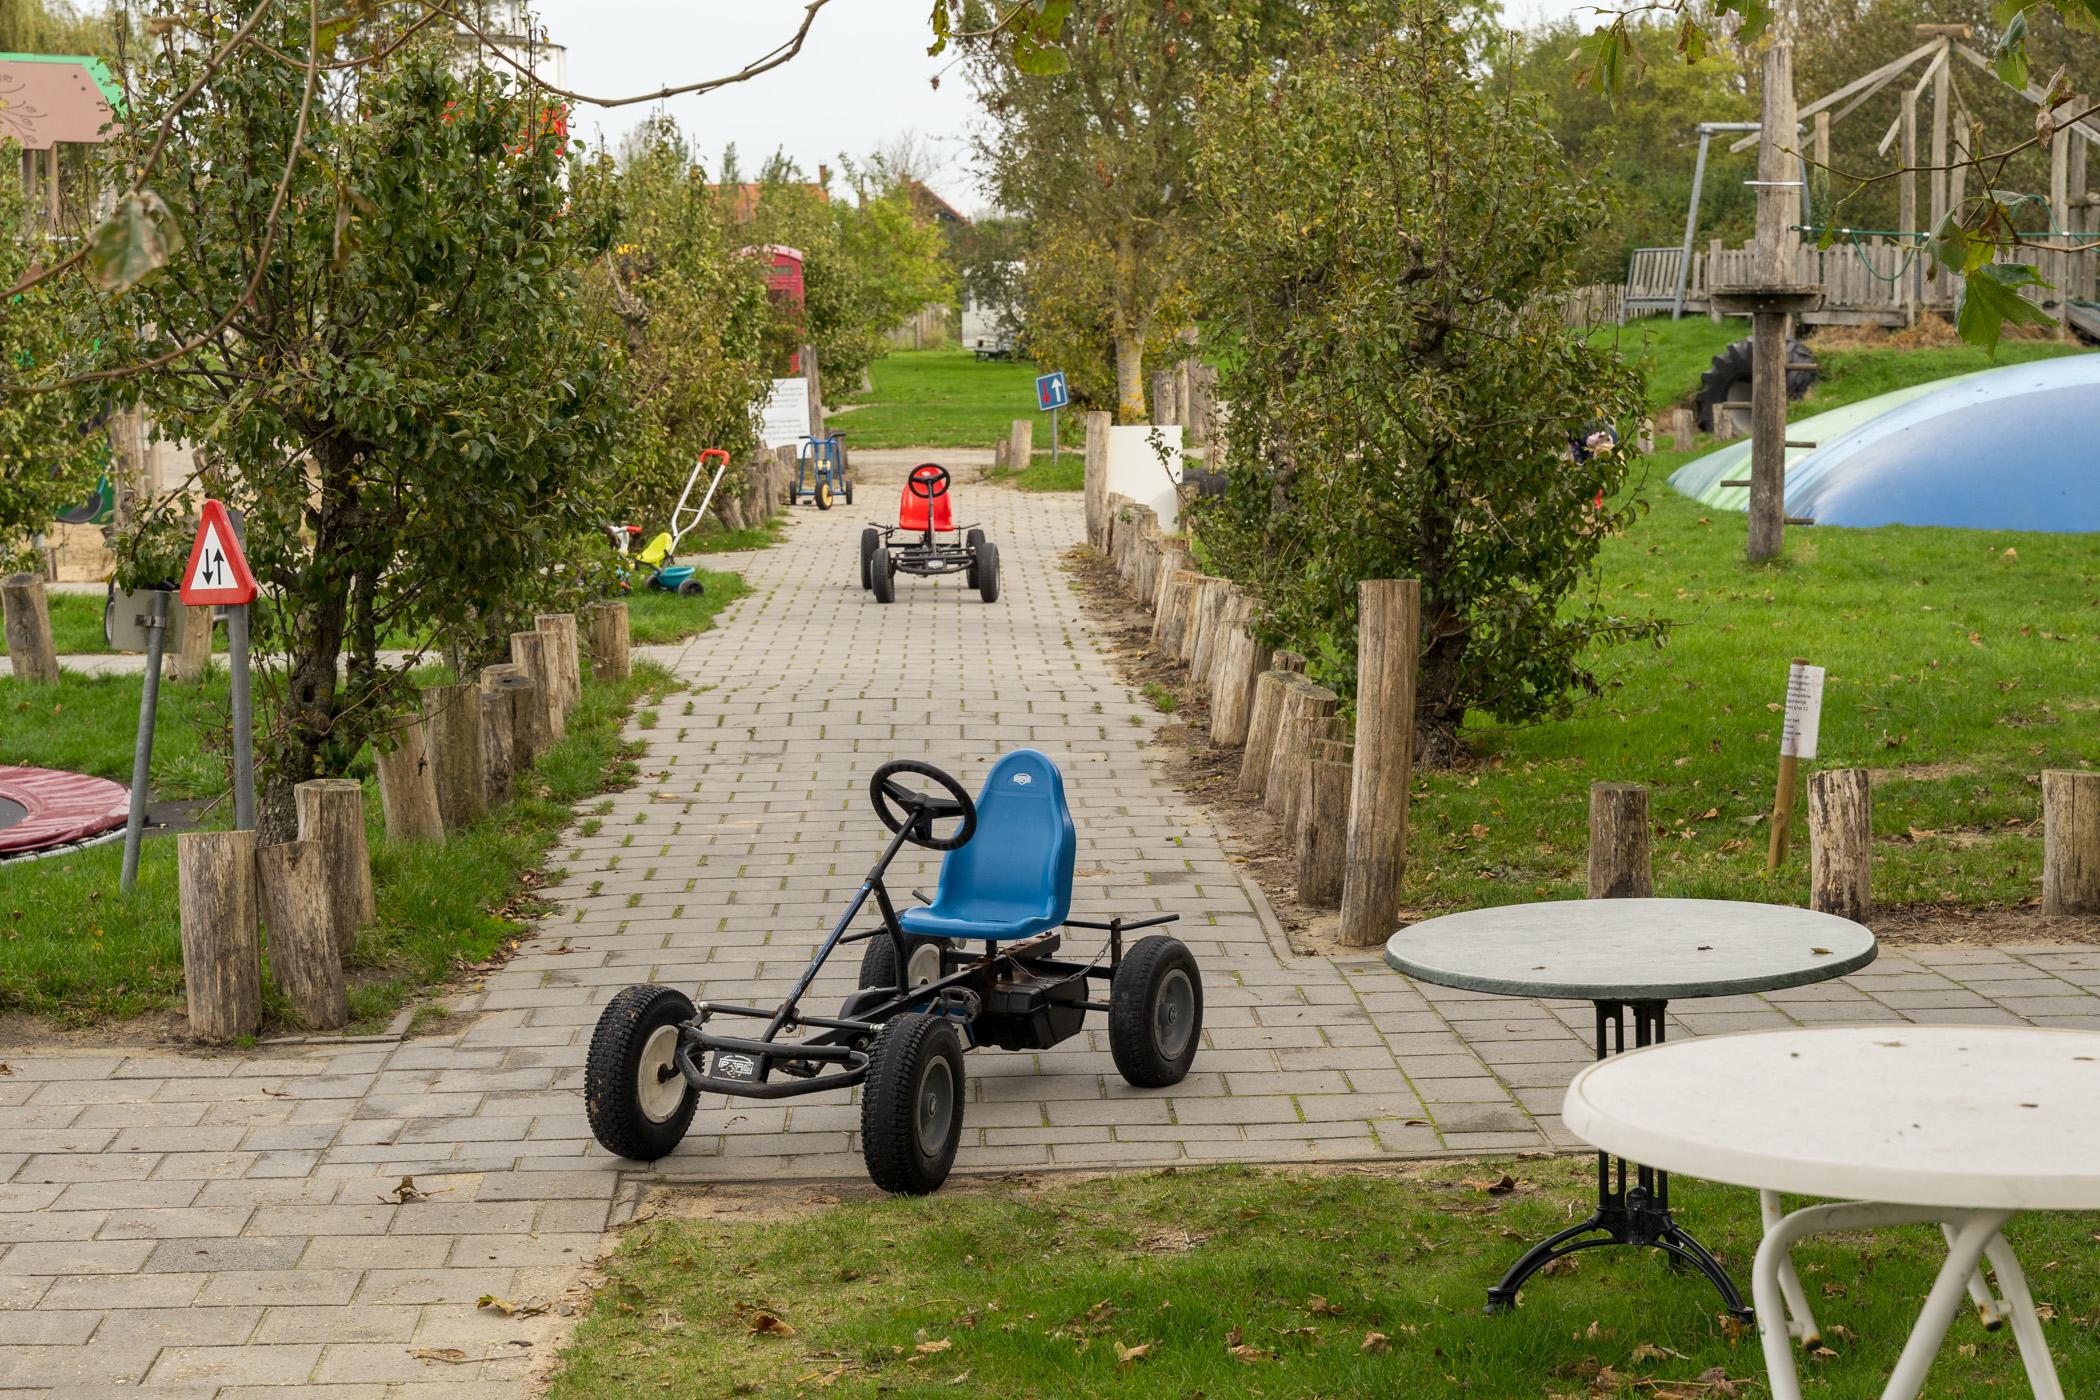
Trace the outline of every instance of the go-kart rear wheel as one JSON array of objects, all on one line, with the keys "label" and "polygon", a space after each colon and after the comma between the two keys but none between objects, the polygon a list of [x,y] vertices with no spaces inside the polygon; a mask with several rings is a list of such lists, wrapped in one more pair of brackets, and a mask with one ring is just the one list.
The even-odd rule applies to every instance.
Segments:
[{"label": "go-kart rear wheel", "polygon": [[1193,955],[1179,940],[1161,934],[1141,939],[1126,951],[1115,971],[1110,990],[1109,1035],[1112,1056],[1119,1072],[1132,1086],[1154,1088],[1176,1084],[1184,1078],[1195,1058],[1201,1035],[1203,997],[1200,973]]},{"label": "go-kart rear wheel", "polygon": [[831,508],[833,501],[833,491],[829,481],[820,479],[812,490],[812,499],[820,511],[827,511]]},{"label": "go-kart rear wheel", "polygon": [[860,540],[860,575],[861,585],[864,590],[871,588],[874,556],[881,547],[881,533],[877,527],[870,526],[863,529]]},{"label": "go-kart rear wheel", "polygon": [[674,1053],[679,1043],[679,1025],[692,1019],[696,1010],[688,997],[673,988],[635,984],[618,993],[604,1009],[593,1034],[586,1067],[586,1110],[593,1135],[609,1152],[631,1160],[649,1162],[669,1155],[686,1135],[698,1097],[677,1066]]},{"label": "go-kart rear wheel", "polygon": [[967,586],[974,590],[979,586],[979,576],[977,556],[978,552],[985,542],[983,529],[972,527],[965,536],[965,547],[970,556],[970,563],[966,574]]},{"label": "go-kart rear wheel", "polygon": [[962,1132],[964,1108],[963,1050],[952,1024],[946,1019],[915,1012],[902,1014],[884,1025],[874,1043],[862,1095],[863,1156],[871,1178],[880,1188],[897,1194],[922,1195],[939,1189],[952,1167]]},{"label": "go-kart rear wheel", "polygon": [[986,543],[979,547],[972,568],[972,582],[979,592],[984,602],[988,604],[996,601],[999,595],[999,554],[996,544]]},{"label": "go-kart rear wheel", "polygon": [[697,578],[689,577],[678,585],[676,592],[678,596],[689,597],[702,595],[705,591],[705,585]]},{"label": "go-kart rear wheel", "polygon": [[896,594],[895,583],[895,559],[887,549],[877,551],[872,562],[871,590],[877,603],[886,604],[894,602]]},{"label": "go-kart rear wheel", "polygon": [[[894,941],[886,934],[879,934],[867,941],[858,976],[858,987],[905,990],[899,981]],[[932,939],[906,939],[906,964],[910,987],[923,986],[941,976],[941,943]]]}]

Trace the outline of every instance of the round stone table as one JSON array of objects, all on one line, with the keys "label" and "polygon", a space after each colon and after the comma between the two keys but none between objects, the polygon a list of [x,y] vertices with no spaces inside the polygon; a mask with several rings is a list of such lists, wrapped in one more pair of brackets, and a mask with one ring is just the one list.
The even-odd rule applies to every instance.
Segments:
[{"label": "round stone table", "polygon": [[[2010,1319],[2034,1397],[2062,1400],[2063,1394],[2023,1272],[2001,1230],[2020,1210],[2100,1210],[2100,1032],[1897,1024],[1788,1030],[1702,1039],[1633,1053],[1587,1067],[1569,1085],[1563,1112],[1569,1128],[1597,1147],[1707,1179],[1757,1188],[1767,1196],[1767,1229],[1753,1269],[1753,1293],[1774,1400],[1801,1400],[1789,1335],[1816,1344],[1817,1328],[1787,1258],[1793,1243],[1806,1236],[1893,1224],[1937,1223],[1950,1247],[1884,1393],[1884,1400],[1914,1400],[1966,1289],[1991,1327]],[[1777,1191],[1854,1199],[1776,1216]],[[1998,1284],[1995,1296],[1978,1267],[1987,1259]]]},{"label": "round stone table", "polygon": [[[1756,993],[1830,980],[1870,963],[1878,950],[1871,931],[1852,921],[1800,908],[1741,902],[1651,898],[1555,901],[1483,908],[1424,921],[1395,933],[1386,943],[1386,963],[1407,976],[1444,986],[1513,996],[1587,1000],[1595,1005],[1597,1058],[1627,1050],[1626,1021],[1632,1017],[1635,1049],[1663,1042],[1667,1004],[1672,1000]],[[1553,1260],[1583,1249],[1618,1244],[1656,1247],[1709,1278],[1732,1313],[1748,1322],[1754,1315],[1726,1271],[1671,1215],[1667,1173],[1599,1152],[1597,1213],[1530,1248],[1488,1292],[1489,1311],[1509,1308],[1526,1279]]]}]

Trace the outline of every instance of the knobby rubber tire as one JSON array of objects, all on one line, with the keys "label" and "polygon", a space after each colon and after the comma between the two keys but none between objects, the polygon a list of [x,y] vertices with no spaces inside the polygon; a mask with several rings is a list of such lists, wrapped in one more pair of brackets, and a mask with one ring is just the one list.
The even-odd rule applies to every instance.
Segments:
[{"label": "knobby rubber tire", "polygon": [[626,987],[607,1004],[594,1031],[587,1060],[585,1093],[588,1122],[597,1141],[615,1156],[650,1163],[672,1153],[686,1134],[697,1104],[697,1095],[688,1085],[679,1109],[663,1122],[651,1121],[641,1109],[635,1087],[641,1053],[650,1036],[661,1027],[691,1020],[696,1010],[687,995],[672,988],[640,984]]},{"label": "knobby rubber tire", "polygon": [[[1728,345],[1714,356],[1708,369],[1702,372],[1695,398],[1697,424],[1701,430],[1713,432],[1715,408],[1728,400],[1734,385],[1753,382],[1753,341],[1747,337]],[[1788,370],[1786,378],[1788,400],[1798,400],[1806,395],[1816,382],[1820,371],[1810,368]],[[1790,365],[1813,358],[1808,348],[1801,340],[1789,338],[1785,348],[1786,362]]]},{"label": "knobby rubber tire", "polygon": [[973,577],[972,581],[984,602],[988,604],[996,601],[999,595],[999,553],[996,544],[987,543],[981,546],[972,569]]},{"label": "knobby rubber tire", "polygon": [[860,577],[862,589],[866,590],[871,588],[874,556],[881,547],[881,532],[876,527],[870,526],[863,529],[860,542]]},{"label": "knobby rubber tire", "polygon": [[978,552],[985,541],[984,532],[978,528],[972,528],[966,533],[964,544],[970,555],[970,562],[966,575],[967,586],[975,591],[979,586]]},{"label": "knobby rubber tire", "polygon": [[877,602],[883,604],[893,603],[896,595],[894,561],[888,550],[880,550],[873,561],[871,589]]},{"label": "knobby rubber tire", "polygon": [[[1186,1076],[1199,1048],[1202,1024],[1202,983],[1196,961],[1185,945],[1170,936],[1158,935],[1143,938],[1127,949],[1112,978],[1108,1024],[1111,1053],[1120,1075],[1134,1087],[1157,1088],[1176,1084]],[[1176,969],[1186,975],[1193,997],[1192,1022],[1188,1029],[1186,1043],[1178,1055],[1166,1056],[1154,1036],[1154,1005],[1170,975]]]},{"label": "knobby rubber tire", "polygon": [[[900,1015],[885,1025],[873,1044],[867,1078],[862,1085],[862,1121],[863,1155],[870,1177],[878,1187],[898,1195],[926,1195],[939,1188],[951,1170],[961,1138],[965,1095],[962,1048],[951,1023],[943,1018],[913,1012]],[[939,1143],[919,1141],[918,1100],[931,1062],[945,1059],[949,1070],[952,1101],[947,1132]]]}]

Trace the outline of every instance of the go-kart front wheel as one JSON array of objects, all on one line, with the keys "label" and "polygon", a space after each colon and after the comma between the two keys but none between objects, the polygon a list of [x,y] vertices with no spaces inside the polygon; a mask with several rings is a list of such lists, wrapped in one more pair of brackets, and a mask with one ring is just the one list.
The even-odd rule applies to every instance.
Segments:
[{"label": "go-kart front wheel", "polygon": [[860,541],[860,575],[861,585],[865,591],[872,586],[872,581],[874,557],[881,547],[881,531],[876,527],[870,526],[863,529]]},{"label": "go-kart front wheel", "polygon": [[1109,1037],[1112,1056],[1119,1072],[1133,1087],[1156,1088],[1176,1084],[1186,1076],[1195,1057],[1201,1034],[1203,1001],[1201,977],[1195,960],[1185,945],[1171,936],[1155,935],[1141,939],[1127,950],[1113,974],[1110,992]]},{"label": "go-kart front wheel", "polygon": [[876,601],[882,604],[893,603],[896,597],[895,576],[896,567],[894,558],[888,550],[878,550],[872,561],[871,590]]},{"label": "go-kart front wheel", "polygon": [[982,529],[973,527],[966,534],[964,543],[971,560],[966,575],[967,586],[973,590],[979,587],[978,553],[985,542],[985,536]]},{"label": "go-kart front wheel", "polygon": [[983,601],[988,604],[996,601],[999,595],[999,555],[997,544],[985,543],[978,548],[972,567],[972,582],[979,592]]},{"label": "go-kart front wheel", "polygon": [[964,1105],[963,1051],[952,1024],[945,1019],[915,1012],[903,1014],[886,1023],[876,1038],[862,1094],[863,1156],[871,1178],[880,1188],[897,1194],[925,1195],[939,1188],[952,1168],[962,1132]]},{"label": "go-kart front wheel", "polygon": [[593,1135],[608,1151],[626,1159],[649,1162],[669,1155],[687,1133],[698,1097],[677,1066],[675,1055],[679,1042],[679,1025],[692,1019],[696,1010],[688,997],[673,988],[633,984],[617,994],[602,1012],[593,1035],[586,1065],[586,1110]]}]

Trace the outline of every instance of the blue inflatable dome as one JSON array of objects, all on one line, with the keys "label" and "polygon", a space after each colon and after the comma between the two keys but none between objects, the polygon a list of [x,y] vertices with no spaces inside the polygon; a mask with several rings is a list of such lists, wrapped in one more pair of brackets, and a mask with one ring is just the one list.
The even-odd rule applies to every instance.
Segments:
[{"label": "blue inflatable dome", "polygon": [[[2100,532],[2100,355],[2075,355],[1966,374],[1819,441],[1816,448],[1788,464],[1785,503],[1788,513],[1829,525],[1868,527],[1891,524],[2064,532]],[[1704,463],[1689,464],[1672,483],[1703,497],[1694,469]]]}]

